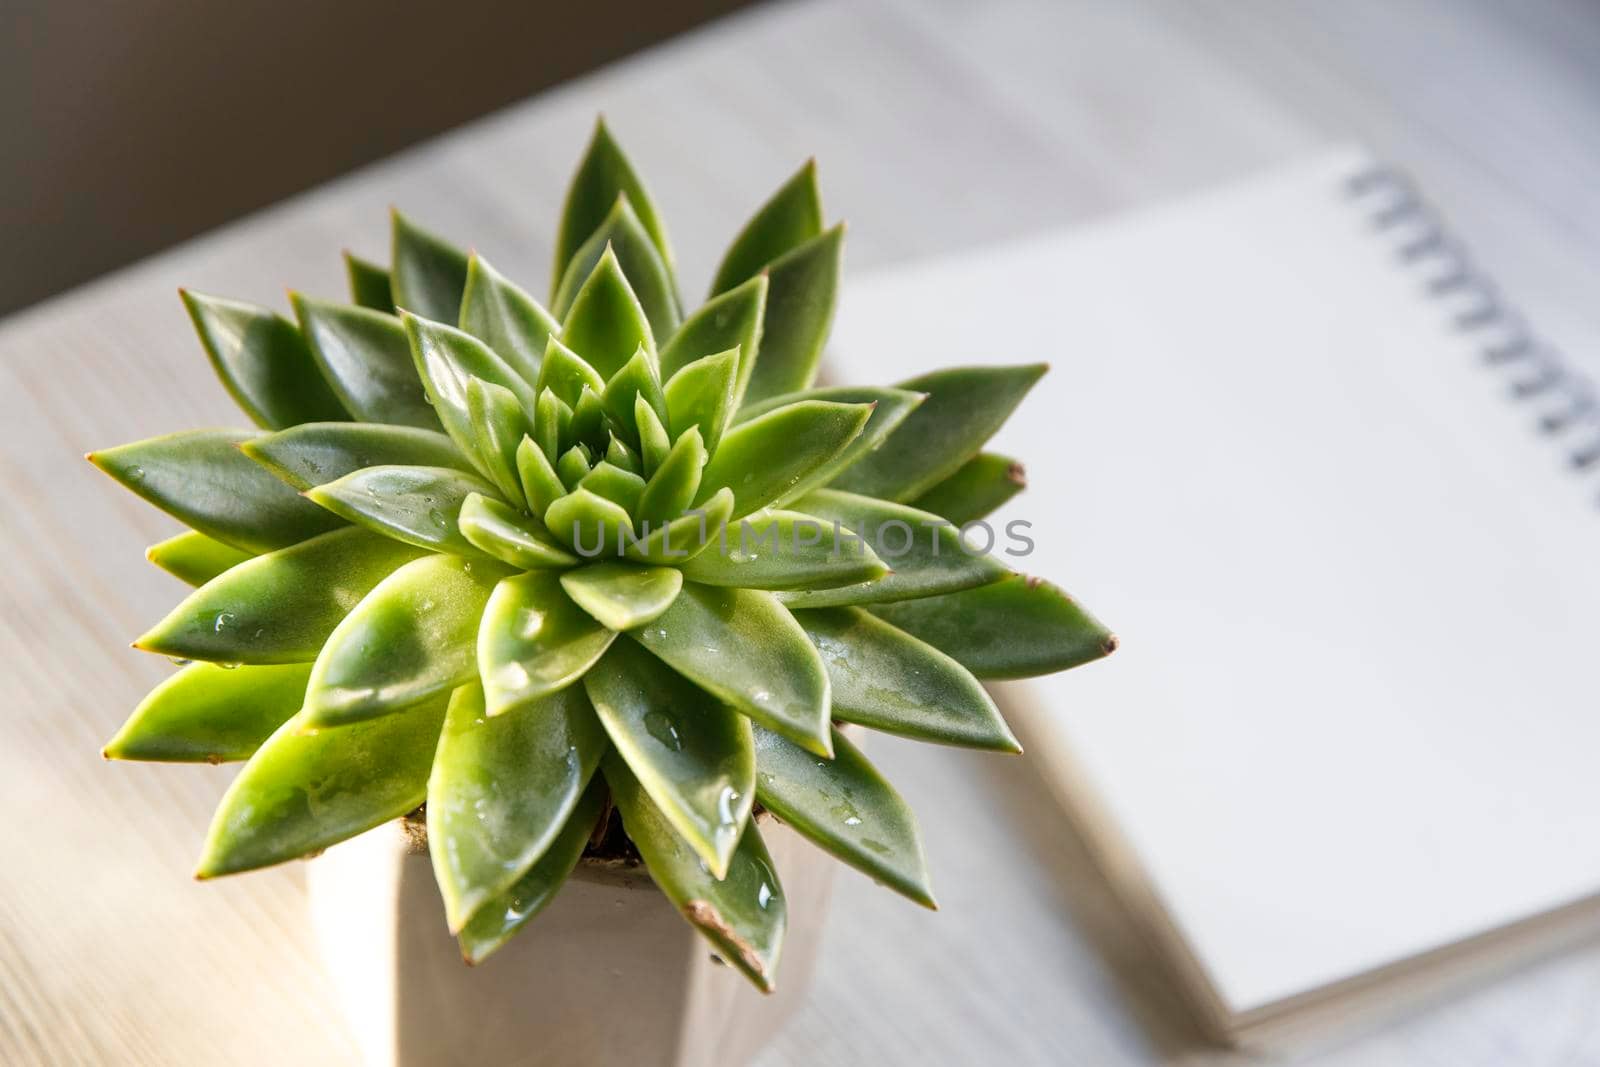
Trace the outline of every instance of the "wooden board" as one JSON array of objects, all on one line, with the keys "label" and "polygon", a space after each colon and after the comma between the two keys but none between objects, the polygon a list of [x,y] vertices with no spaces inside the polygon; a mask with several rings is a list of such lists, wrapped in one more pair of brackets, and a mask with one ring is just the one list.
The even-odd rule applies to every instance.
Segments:
[{"label": "wooden board", "polygon": [[[390,202],[479,249],[511,274],[542,288],[557,202],[595,111],[603,109],[652,181],[693,292],[744,215],[809,154],[818,156],[831,213],[851,219],[850,272],[1070,222],[1228,178],[1338,137],[1361,136],[1415,169],[1517,296],[1599,366],[1600,232],[1590,191],[1600,182],[1600,139],[1573,134],[1600,124],[1591,19],[1555,0],[1510,19],[1486,3],[1297,5],[1159,0],[1141,4],[839,0],[766,6],[594,75],[0,324],[0,733],[0,1062],[7,1064],[349,1063],[352,1053],[304,927],[299,871],[292,868],[200,887],[188,878],[207,817],[231,770],[103,764],[98,748],[167,665],[126,645],[182,592],[140,556],[174,525],[91,470],[83,451],[177,428],[239,421],[192,339],[175,286],[276,302],[288,285],[326,296],[341,293],[340,247],[381,256]],[[1027,762],[879,740],[872,754],[921,814],[942,911],[929,915],[854,875],[842,876],[815,996],[761,1063],[1141,1063],[1235,1059],[1206,1047]],[[1600,1058],[1591,1002],[1600,953],[1591,946],[1327,1055],[1320,1062],[1348,1064],[1574,1062]],[[1045,353],[1063,374],[1093,353]]]}]

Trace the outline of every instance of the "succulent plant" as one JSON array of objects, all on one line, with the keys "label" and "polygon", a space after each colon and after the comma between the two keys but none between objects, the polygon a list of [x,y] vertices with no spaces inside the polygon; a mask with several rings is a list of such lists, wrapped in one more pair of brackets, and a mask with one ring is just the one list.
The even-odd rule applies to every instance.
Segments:
[{"label": "succulent plant", "polygon": [[205,879],[304,857],[422,806],[447,921],[470,962],[490,954],[542,908],[615,819],[663,893],[756,986],[771,990],[785,924],[784,894],[751,812],[759,806],[841,860],[923,905],[934,906],[919,835],[909,808],[838,727],[846,723],[933,742],[1012,752],[1020,749],[978,679],[1040,675],[1101,657],[1115,644],[1104,628],[1056,589],[967,548],[957,527],[987,514],[1021,487],[1017,463],[980,450],[1042,373],[1042,366],[956,368],[885,388],[813,388],[834,305],[844,228],[825,228],[813,165],[806,164],[743,226],[719,266],[706,303],[684,315],[665,229],[644,186],[602,122],[571,181],[559,227],[547,306],[489,266],[395,213],[389,269],[346,255],[353,304],[291,294],[294,321],[261,306],[185,292],[182,297],[216,373],[258,430],[189,430],[90,454],[90,461],[189,529],[148,549],[151,561],[197,588],[134,645],[186,664],[150,692],[105,750],[112,759],[246,762],[217,809],[196,875]]}]

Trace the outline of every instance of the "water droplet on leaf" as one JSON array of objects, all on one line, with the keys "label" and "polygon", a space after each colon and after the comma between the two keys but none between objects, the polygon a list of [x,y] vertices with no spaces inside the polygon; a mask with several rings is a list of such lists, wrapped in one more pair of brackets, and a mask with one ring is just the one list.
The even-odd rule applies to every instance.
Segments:
[{"label": "water droplet on leaf", "polygon": [[676,721],[665,712],[653,709],[645,713],[644,722],[647,730],[656,740],[675,752],[682,750],[682,741],[677,729]]}]

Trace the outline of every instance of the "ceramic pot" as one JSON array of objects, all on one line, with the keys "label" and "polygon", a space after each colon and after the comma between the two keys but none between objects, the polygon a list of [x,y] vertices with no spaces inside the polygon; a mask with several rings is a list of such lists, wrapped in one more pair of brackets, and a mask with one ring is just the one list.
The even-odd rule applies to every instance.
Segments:
[{"label": "ceramic pot", "polygon": [[496,954],[475,968],[465,965],[445,925],[441,901],[425,846],[408,835],[404,823],[389,824],[330,849],[307,866],[311,917],[328,967],[368,1067],[442,1067],[467,1063],[485,1067],[618,1065],[674,1067],[745,1063],[784,1024],[802,1000],[814,967],[836,862],[777,821],[764,817],[759,825],[785,889],[789,922],[774,994],[763,995],[720,959],[655,886],[642,866],[619,867],[585,859],[552,903]]}]

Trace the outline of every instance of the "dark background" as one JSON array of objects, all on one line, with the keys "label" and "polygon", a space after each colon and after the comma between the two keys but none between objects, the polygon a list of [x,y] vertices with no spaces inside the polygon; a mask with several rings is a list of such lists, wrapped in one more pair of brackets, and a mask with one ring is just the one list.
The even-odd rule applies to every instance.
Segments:
[{"label": "dark background", "polygon": [[11,311],[738,7],[750,0],[590,0],[582,4],[464,0],[425,4],[387,0],[0,0],[0,314]]}]

